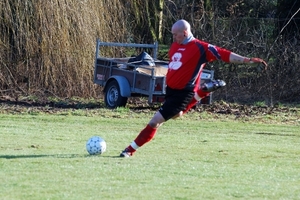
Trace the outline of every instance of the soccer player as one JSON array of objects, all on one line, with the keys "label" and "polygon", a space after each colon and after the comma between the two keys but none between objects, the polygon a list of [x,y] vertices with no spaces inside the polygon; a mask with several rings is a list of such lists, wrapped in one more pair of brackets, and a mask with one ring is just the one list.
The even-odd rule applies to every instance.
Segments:
[{"label": "soccer player", "polygon": [[267,63],[263,60],[259,58],[250,58],[239,55],[230,51],[199,40],[193,37],[191,30],[190,24],[186,21],[182,19],[174,23],[171,30],[174,42],[172,44],[168,53],[170,60],[166,77],[166,82],[167,86],[166,90],[165,101],[163,104],[143,130],[140,132],[132,143],[121,152],[120,157],[131,157],[139,147],[141,147],[148,142],[154,137],[159,126],[170,119],[175,118],[180,116],[196,105],[198,101],[210,94],[213,91],[225,85],[225,82],[221,80],[215,80],[199,87],[201,72],[206,63],[218,60],[230,63],[261,63],[267,67]]}]

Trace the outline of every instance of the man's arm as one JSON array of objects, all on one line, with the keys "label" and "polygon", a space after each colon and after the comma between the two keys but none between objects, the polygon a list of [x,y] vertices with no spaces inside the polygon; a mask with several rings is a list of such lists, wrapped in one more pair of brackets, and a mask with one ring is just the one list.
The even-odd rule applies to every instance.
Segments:
[{"label": "man's arm", "polygon": [[262,63],[265,67],[265,68],[267,67],[267,63],[262,59],[258,58],[249,58],[239,55],[235,53],[231,52],[229,58],[229,62],[234,63],[250,63],[248,64],[257,63]]},{"label": "man's arm", "polygon": [[257,58],[251,58],[245,57],[230,51],[231,50],[229,50],[212,45],[213,44],[204,43],[201,41],[199,42],[203,45],[207,45],[208,52],[207,50],[206,58],[208,62],[211,62],[215,60],[221,60],[225,62],[236,63],[240,63],[240,64],[244,63],[248,64],[257,63],[261,63],[265,66],[265,70],[267,68],[267,64],[263,59]]}]

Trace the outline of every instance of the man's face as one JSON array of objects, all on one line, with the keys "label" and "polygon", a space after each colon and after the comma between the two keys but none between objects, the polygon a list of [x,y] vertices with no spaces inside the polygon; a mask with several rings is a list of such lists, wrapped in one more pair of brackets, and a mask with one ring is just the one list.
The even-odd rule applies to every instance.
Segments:
[{"label": "man's face", "polygon": [[171,32],[172,32],[173,37],[173,41],[179,43],[177,44],[182,44],[183,40],[184,41],[186,33],[185,35],[185,33],[186,31],[178,29],[179,28],[173,27]]}]

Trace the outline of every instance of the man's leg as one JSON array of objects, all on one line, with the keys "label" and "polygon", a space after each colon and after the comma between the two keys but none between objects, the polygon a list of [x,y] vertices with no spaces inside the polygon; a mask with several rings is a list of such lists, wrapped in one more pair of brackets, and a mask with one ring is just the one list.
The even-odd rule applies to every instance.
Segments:
[{"label": "man's leg", "polygon": [[222,80],[212,80],[212,81],[205,83],[201,84],[201,86],[199,90],[195,92],[195,93],[194,97],[186,108],[183,112],[183,114],[190,110],[193,107],[202,99],[206,97],[212,92],[220,88],[225,86],[227,84]]},{"label": "man's leg", "polygon": [[136,138],[120,155],[120,157],[128,157],[132,156],[135,151],[146,143],[152,140],[156,133],[157,129],[165,120],[159,111],[153,116],[153,117],[147,125],[139,134]]},{"label": "man's leg", "polygon": [[195,93],[195,94],[193,98],[186,108],[183,112],[184,115],[187,112],[193,107],[202,99],[209,95],[211,93],[209,92],[205,92],[201,89],[196,92]]}]

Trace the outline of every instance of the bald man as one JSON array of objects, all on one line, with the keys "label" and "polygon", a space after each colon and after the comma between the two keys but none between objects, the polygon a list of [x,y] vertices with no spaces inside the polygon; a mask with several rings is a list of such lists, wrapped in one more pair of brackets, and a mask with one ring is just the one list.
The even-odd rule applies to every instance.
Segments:
[{"label": "bald man", "polygon": [[199,88],[200,79],[202,70],[206,63],[220,60],[229,63],[261,63],[267,66],[266,62],[259,58],[248,58],[237,54],[230,51],[199,40],[193,37],[190,24],[186,21],[182,19],[174,23],[171,30],[173,37],[173,42],[168,53],[170,59],[166,81],[167,86],[166,90],[165,101],[159,110],[155,114],[143,130],[138,135],[133,142],[121,152],[120,157],[130,157],[135,153],[137,149],[141,147],[152,139],[155,135],[158,128],[165,122],[180,116],[185,113],[202,99],[209,95],[213,91],[225,85],[225,82],[221,80],[215,80],[209,83],[204,84]]}]

